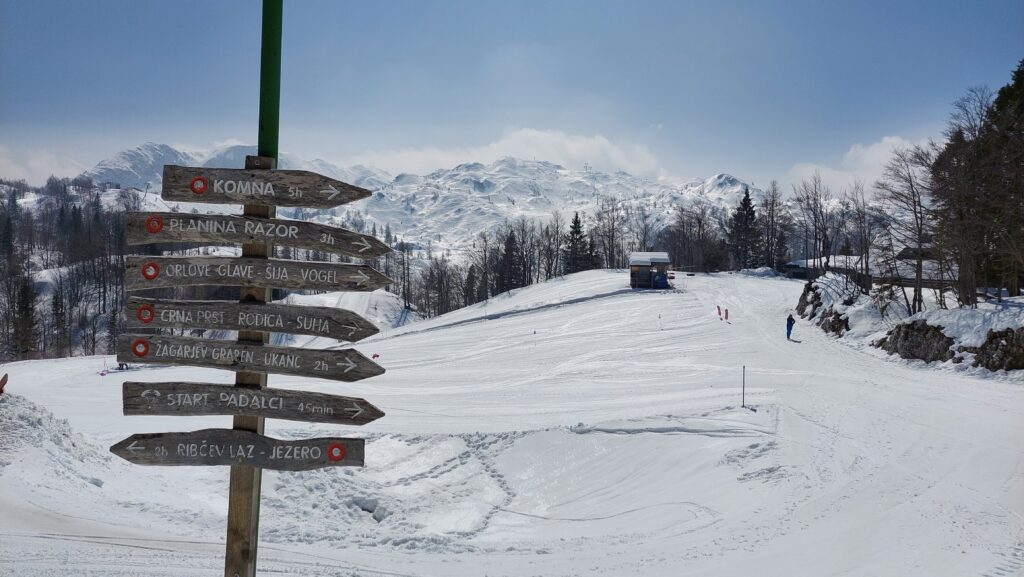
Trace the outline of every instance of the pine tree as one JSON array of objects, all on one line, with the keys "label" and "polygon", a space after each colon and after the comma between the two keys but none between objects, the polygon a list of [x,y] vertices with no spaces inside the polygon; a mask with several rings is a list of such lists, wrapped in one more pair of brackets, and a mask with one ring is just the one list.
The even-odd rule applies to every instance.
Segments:
[{"label": "pine tree", "polygon": [[498,276],[496,280],[497,286],[497,292],[501,293],[525,286],[522,258],[520,247],[516,239],[514,231],[509,230],[506,238],[504,247],[499,262]]},{"label": "pine tree", "polygon": [[14,324],[14,342],[16,353],[22,358],[28,358],[36,346],[35,288],[30,275],[27,273],[21,277],[17,291]]},{"label": "pine tree", "polygon": [[577,211],[574,216],[564,242],[563,255],[563,270],[569,274],[593,268],[593,258],[590,254],[591,249],[596,252],[596,248],[584,232],[583,227]]},{"label": "pine tree", "polygon": [[0,231],[0,249],[6,258],[11,259],[14,253],[14,228],[11,211],[7,210],[4,215],[3,227]]},{"label": "pine tree", "polygon": [[759,253],[760,241],[760,233],[755,209],[749,193],[749,189],[745,189],[744,195],[729,221],[728,240],[730,250],[735,260],[735,265],[739,268],[751,268],[760,265]]},{"label": "pine tree", "polygon": [[467,268],[467,272],[465,282],[463,288],[463,298],[464,306],[469,306],[476,303],[477,285],[476,265],[469,265]]}]

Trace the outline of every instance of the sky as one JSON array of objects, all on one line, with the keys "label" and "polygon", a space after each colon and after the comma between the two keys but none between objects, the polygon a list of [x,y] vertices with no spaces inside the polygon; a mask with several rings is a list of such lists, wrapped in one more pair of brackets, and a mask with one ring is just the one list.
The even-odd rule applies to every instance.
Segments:
[{"label": "sky", "polygon": [[[972,86],[1002,87],[1024,54],[1024,2],[735,1],[701,2],[636,0],[398,1],[375,2],[284,0],[280,149],[307,159],[321,158],[341,165],[368,164],[396,173],[424,173],[470,161],[489,162],[503,156],[552,161],[573,169],[622,170],[651,177],[690,178],[729,173],[761,187],[776,178],[787,188],[817,170],[837,190],[858,178],[873,183],[893,147],[940,137],[953,101]],[[121,150],[152,141],[201,151],[236,142],[254,144],[257,137],[261,4],[255,0],[0,0],[0,176],[41,184],[49,174],[72,176]]]}]

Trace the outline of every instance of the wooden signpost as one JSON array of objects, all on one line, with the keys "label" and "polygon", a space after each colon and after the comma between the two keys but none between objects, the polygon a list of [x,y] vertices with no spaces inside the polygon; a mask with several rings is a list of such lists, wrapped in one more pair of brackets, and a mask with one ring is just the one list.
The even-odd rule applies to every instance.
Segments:
[{"label": "wooden signpost", "polygon": [[226,385],[199,383],[169,382],[154,383],[124,382],[123,387],[123,411],[126,416],[142,415],[247,415],[290,420],[350,425],[363,425],[378,419],[385,414],[364,399],[308,392],[299,392],[279,389],[241,390]]},{"label": "wooden signpost", "polygon": [[241,371],[270,372],[351,382],[383,374],[384,369],[354,349],[305,349],[290,347],[278,347],[265,345],[187,337],[171,337],[148,335],[124,334],[117,337],[117,361],[127,363],[151,363],[196,366]]},{"label": "wooden signpost", "polygon": [[206,465],[211,466],[220,465],[245,466],[279,470],[298,471],[337,466],[362,466],[364,462],[364,440],[356,438],[318,438],[295,441],[275,440],[250,431],[219,429],[206,429],[191,432],[135,434],[112,446],[111,452],[133,463],[144,465],[183,466]]},{"label": "wooden signpost", "polygon": [[204,383],[124,383],[123,410],[125,415],[233,415],[233,428],[133,435],[111,447],[112,452],[137,465],[230,465],[224,577],[255,577],[262,469],[299,470],[364,464],[364,440],[352,438],[319,438],[288,442],[263,436],[265,417],[345,425],[363,425],[384,416],[381,410],[361,398],[266,388],[268,372],[353,381],[382,374],[384,369],[353,349],[309,349],[267,346],[269,332],[310,335],[354,342],[378,332],[372,324],[351,311],[269,303],[272,288],[371,291],[393,281],[367,265],[270,259],[275,245],[372,259],[389,251],[378,239],[336,227],[275,218],[277,206],[329,208],[368,197],[371,191],[306,171],[277,170],[282,0],[263,0],[258,155],[247,157],[245,169],[164,166],[163,200],[194,203],[243,203],[243,216],[206,215],[165,212],[129,213],[125,233],[129,245],[180,242],[241,245],[241,258],[129,256],[125,273],[126,291],[202,285],[241,286],[240,302],[194,301],[130,298],[124,311],[131,329],[205,329],[238,331],[238,342],[147,334],[125,334],[118,338],[117,357],[120,362],[178,364],[234,370],[235,386]]},{"label": "wooden signpost", "polygon": [[261,288],[278,288],[320,290],[370,291],[391,284],[392,280],[367,265],[314,262],[303,262],[245,256],[241,258],[223,257],[187,257],[128,256],[126,260],[125,277],[126,291],[183,286],[251,286]]},{"label": "wooden signpost", "polygon": [[246,243],[267,242],[275,245],[314,250],[363,258],[374,258],[390,252],[390,248],[374,237],[335,227],[309,222],[223,215],[213,215],[164,212],[131,212],[126,214],[126,240],[129,245],[149,244],[161,242],[234,243]]},{"label": "wooden signpost", "polygon": [[373,194],[369,190],[311,172],[298,170],[275,170],[271,172],[260,170],[191,167],[165,165],[163,173],[163,198],[170,201],[228,204],[234,203],[292,207],[330,208],[366,198]]},{"label": "wooden signpost", "polygon": [[353,312],[336,308],[248,302],[169,300],[129,297],[126,304],[126,323],[129,328],[138,329],[151,328],[192,328],[222,330],[256,330],[325,337],[340,340],[355,342],[379,332],[375,325]]}]

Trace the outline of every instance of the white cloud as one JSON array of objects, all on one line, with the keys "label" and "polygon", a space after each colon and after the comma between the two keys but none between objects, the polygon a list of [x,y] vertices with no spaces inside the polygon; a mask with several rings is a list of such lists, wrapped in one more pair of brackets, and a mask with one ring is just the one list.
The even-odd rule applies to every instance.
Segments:
[{"label": "white cloud", "polygon": [[812,163],[798,163],[789,170],[791,182],[796,183],[818,171],[821,175],[822,181],[836,193],[848,188],[859,178],[869,191],[880,177],[894,149],[928,143],[926,139],[911,141],[899,136],[885,136],[876,142],[866,145],[858,143],[851,146],[844,155],[838,167]]},{"label": "white cloud", "polygon": [[596,170],[605,171],[623,170],[638,175],[660,176],[663,172],[660,163],[653,153],[643,145],[614,143],[602,135],[587,136],[567,134],[561,131],[518,128],[508,130],[496,141],[480,146],[445,148],[432,147],[369,151],[341,160],[343,165],[361,164],[378,167],[394,173],[405,172],[421,174],[467,162],[489,163],[506,156],[547,161],[578,169],[586,163]]},{"label": "white cloud", "polygon": [[83,165],[69,158],[61,157],[47,149],[31,149],[17,152],[13,152],[7,147],[0,144],[0,176],[9,179],[24,179],[31,185],[42,185],[51,174],[60,177],[74,177],[86,169]]}]

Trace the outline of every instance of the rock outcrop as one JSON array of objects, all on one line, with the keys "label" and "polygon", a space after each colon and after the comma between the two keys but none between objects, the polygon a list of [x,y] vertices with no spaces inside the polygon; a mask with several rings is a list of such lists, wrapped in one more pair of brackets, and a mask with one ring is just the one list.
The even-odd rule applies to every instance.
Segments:
[{"label": "rock outcrop", "polygon": [[804,286],[803,290],[799,298],[796,310],[800,317],[813,318],[815,314],[815,310],[820,303],[821,298],[819,293],[814,289],[812,281],[808,281]]},{"label": "rock outcrop", "polygon": [[944,334],[941,327],[930,325],[923,320],[916,320],[910,323],[898,325],[889,331],[886,337],[873,344],[892,354],[896,354],[905,359],[919,359],[927,362],[938,361],[946,361],[952,359],[955,354],[951,348],[954,343],[953,339]]},{"label": "rock outcrop", "polygon": [[[826,332],[841,337],[846,332],[850,330],[849,322],[845,314],[834,311],[831,306],[822,311],[818,311],[823,306],[823,300],[818,288],[814,286],[812,281],[805,284],[805,285],[795,310],[801,317],[811,320],[817,318],[816,324]],[[852,305],[854,301],[853,297],[849,297],[842,303],[847,306]]]},{"label": "rock outcrop", "polygon": [[992,370],[1013,370],[1024,369],[1024,328],[1008,329],[998,331],[990,330],[984,343],[979,347],[960,347],[960,352],[974,353],[974,366],[979,366]]}]

